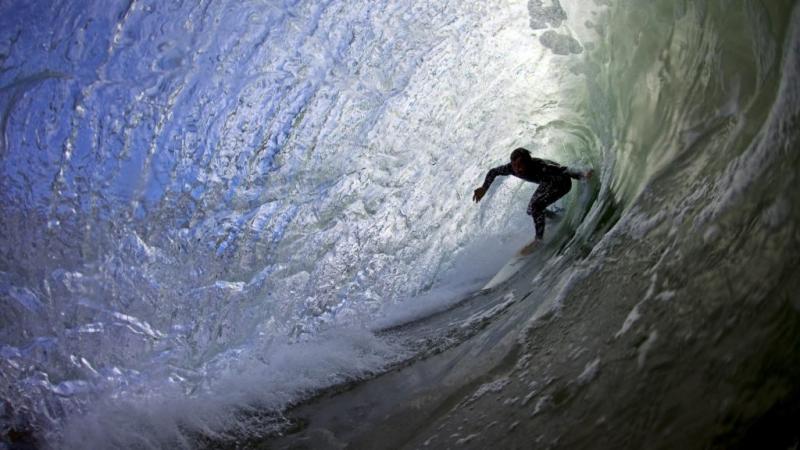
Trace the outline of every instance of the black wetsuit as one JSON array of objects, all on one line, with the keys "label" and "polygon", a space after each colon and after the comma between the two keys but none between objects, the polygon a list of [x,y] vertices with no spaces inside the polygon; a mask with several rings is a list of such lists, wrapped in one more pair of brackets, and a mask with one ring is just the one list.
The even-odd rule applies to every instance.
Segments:
[{"label": "black wetsuit", "polygon": [[569,192],[571,188],[571,178],[581,179],[580,173],[548,160],[533,157],[526,163],[525,172],[520,174],[515,173],[511,163],[493,168],[487,174],[482,188],[488,189],[491,184],[497,176],[513,175],[524,180],[539,184],[528,205],[527,214],[532,216],[535,228],[536,238],[542,240],[545,227],[545,208]]}]

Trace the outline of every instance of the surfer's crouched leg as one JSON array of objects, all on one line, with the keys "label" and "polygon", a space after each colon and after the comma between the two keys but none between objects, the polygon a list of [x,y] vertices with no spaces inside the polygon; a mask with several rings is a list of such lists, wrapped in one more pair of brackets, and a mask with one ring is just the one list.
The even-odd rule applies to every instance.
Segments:
[{"label": "surfer's crouched leg", "polygon": [[540,184],[532,196],[527,209],[527,214],[532,216],[534,222],[536,237],[539,240],[543,238],[545,226],[545,211],[546,207],[562,197],[570,191],[571,187],[571,179],[567,176],[558,177]]}]

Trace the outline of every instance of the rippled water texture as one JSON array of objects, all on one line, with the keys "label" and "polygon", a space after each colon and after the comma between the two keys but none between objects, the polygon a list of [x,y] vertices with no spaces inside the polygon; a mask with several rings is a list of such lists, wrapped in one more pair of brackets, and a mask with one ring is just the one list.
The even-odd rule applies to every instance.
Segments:
[{"label": "rippled water texture", "polygon": [[[3,328],[5,390],[13,405],[35,408],[10,414],[39,416],[47,408],[55,421],[86,392],[152,388],[163,383],[188,393],[207,388],[241,352],[269,358],[272,337],[301,339],[329,323],[358,323],[382,307],[430,289],[477,236],[509,245],[510,235],[527,235],[529,223],[522,213],[511,217],[503,211],[529,194],[531,188],[503,187],[496,195],[494,213],[469,207],[471,191],[489,165],[504,161],[511,145],[547,144],[559,131],[535,133],[556,117],[559,76],[543,76],[555,62],[531,38],[525,6],[493,2],[471,6],[458,2],[171,2],[4,3],[2,62]],[[468,290],[493,268],[480,267],[458,277],[458,290]]]},{"label": "rippled water texture", "polygon": [[[725,217],[758,208],[764,198],[745,194],[761,187],[779,202],[768,207],[776,230],[790,222],[797,199],[766,179],[794,180],[796,157],[781,166],[767,149],[794,145],[794,131],[773,125],[797,112],[780,104],[797,100],[793,2],[551,1],[197,1],[11,1],[0,3],[0,389],[3,399],[0,427],[8,441],[11,429],[49,444],[77,442],[86,434],[115,446],[192,446],[186,438],[201,429],[206,436],[259,434],[283,421],[278,411],[326,386],[371,375],[411,356],[408,344],[371,332],[377,319],[444,307],[479,289],[533,232],[525,207],[534,185],[499,179],[479,207],[470,198],[488,168],[506,162],[511,148],[527,145],[537,155],[596,172],[593,182],[579,184],[556,208],[564,212],[550,231],[559,262],[585,257],[609,235],[643,236],[665,223],[676,243],[715,243],[722,236],[765,232],[745,225],[718,226]],[[780,272],[788,260],[782,252],[765,253],[764,268]],[[625,259],[625,249],[613,249],[614,259]],[[570,274],[548,272],[554,281]]]}]

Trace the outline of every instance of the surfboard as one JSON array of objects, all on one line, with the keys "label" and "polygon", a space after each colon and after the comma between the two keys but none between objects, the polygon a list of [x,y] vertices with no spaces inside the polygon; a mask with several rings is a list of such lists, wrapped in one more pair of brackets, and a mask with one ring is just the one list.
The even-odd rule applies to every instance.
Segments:
[{"label": "surfboard", "polygon": [[[507,280],[519,271],[527,260],[533,255],[537,253],[539,249],[544,243],[535,239],[518,250],[514,255],[487,284],[480,291],[491,289],[503,282]],[[561,219],[563,215],[564,209],[559,207],[551,206],[545,210],[546,217],[555,223]]]},{"label": "surfboard", "polygon": [[534,244],[535,240],[527,244],[514,254],[514,255],[486,285],[481,288],[481,290],[487,290],[495,287],[508,279],[519,271],[527,260],[534,254],[536,253],[536,248],[542,243]]}]

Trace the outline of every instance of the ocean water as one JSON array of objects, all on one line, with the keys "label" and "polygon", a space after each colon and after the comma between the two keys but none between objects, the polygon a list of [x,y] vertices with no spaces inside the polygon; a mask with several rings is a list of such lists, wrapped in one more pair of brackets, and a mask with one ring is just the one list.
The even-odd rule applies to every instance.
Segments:
[{"label": "ocean water", "polygon": [[[286,409],[329,387],[368,379],[448,347],[468,344],[476,332],[450,333],[465,323],[491,325],[519,298],[501,296],[480,314],[448,318],[448,310],[481,288],[533,232],[524,208],[535,186],[513,179],[497,180],[479,206],[470,197],[489,168],[506,162],[513,147],[526,146],[536,155],[596,172],[592,180],[575,184],[548,231],[548,246],[514,280],[557,286],[512,320],[524,343],[533,319],[569,304],[576,280],[606,277],[626,299],[627,273],[646,272],[650,283],[636,307],[620,306],[624,319],[613,331],[623,337],[643,321],[650,299],[685,299],[698,305],[713,292],[729,288],[732,298],[757,299],[786,284],[798,261],[797,204],[798,9],[794,1],[429,1],[378,1],[22,2],[0,3],[0,303],[0,381],[3,445],[32,441],[42,447],[159,448],[263,438],[287,425]],[[746,248],[752,270],[733,279],[706,256]],[[702,288],[681,292],[682,277],[658,278],[659,267],[680,266],[686,279],[703,272]],[[399,334],[384,330],[442,314],[445,321]],[[664,340],[665,331],[647,330],[647,349]],[[659,318],[661,324],[680,320],[676,311]],[[588,365],[585,379],[592,380],[598,366]]]}]

